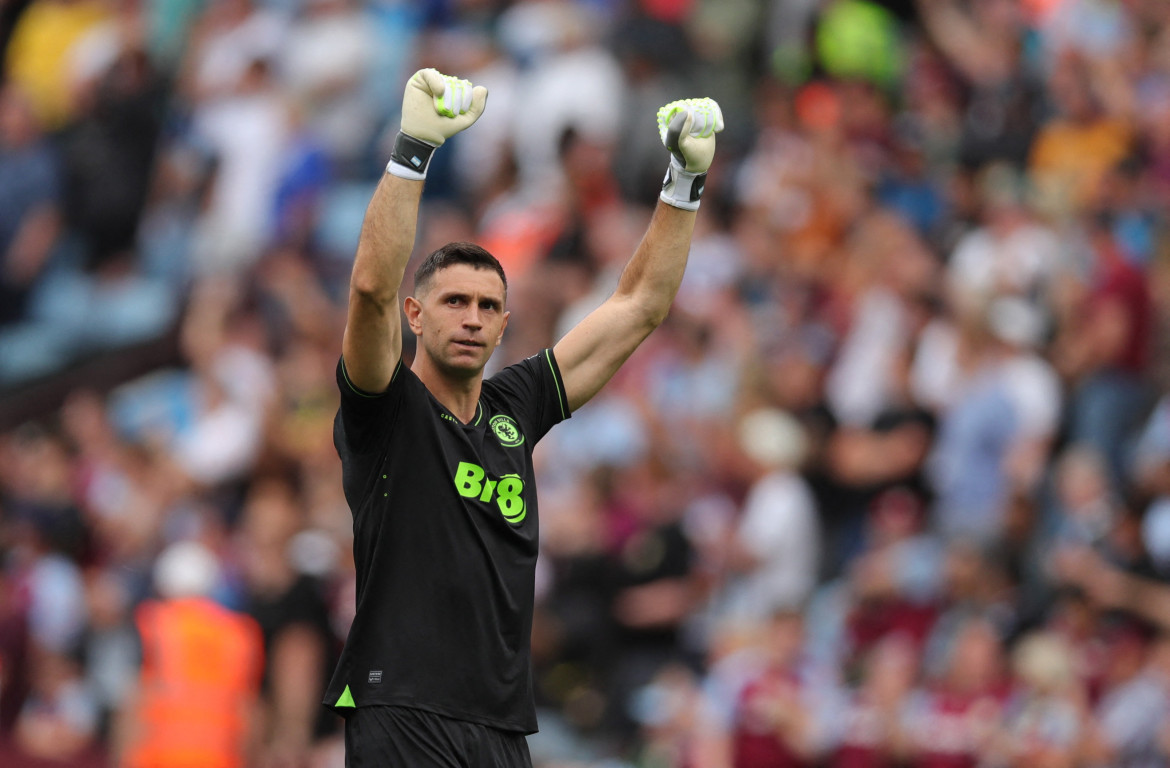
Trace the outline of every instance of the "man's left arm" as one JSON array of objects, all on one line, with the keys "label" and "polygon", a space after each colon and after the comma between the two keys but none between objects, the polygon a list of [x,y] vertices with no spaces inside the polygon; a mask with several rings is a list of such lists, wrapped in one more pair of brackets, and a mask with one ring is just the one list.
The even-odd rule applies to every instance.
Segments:
[{"label": "man's left arm", "polygon": [[723,128],[723,119],[718,104],[709,98],[673,102],[659,110],[658,117],[661,138],[671,154],[670,166],[659,201],[646,234],[623,271],[616,292],[556,343],[554,350],[570,410],[576,410],[596,394],[640,344],[665,319],[681,283],[688,256],[699,201],[714,152],[715,134]]}]

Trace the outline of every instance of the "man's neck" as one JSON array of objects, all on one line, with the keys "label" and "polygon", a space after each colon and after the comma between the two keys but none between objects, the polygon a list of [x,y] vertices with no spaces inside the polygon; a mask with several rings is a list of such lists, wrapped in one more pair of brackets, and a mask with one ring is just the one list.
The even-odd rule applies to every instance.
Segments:
[{"label": "man's neck", "polygon": [[482,382],[482,373],[468,378],[454,378],[441,372],[425,355],[418,355],[411,368],[431,394],[458,419],[465,424],[470,423],[475,417],[477,411]]}]

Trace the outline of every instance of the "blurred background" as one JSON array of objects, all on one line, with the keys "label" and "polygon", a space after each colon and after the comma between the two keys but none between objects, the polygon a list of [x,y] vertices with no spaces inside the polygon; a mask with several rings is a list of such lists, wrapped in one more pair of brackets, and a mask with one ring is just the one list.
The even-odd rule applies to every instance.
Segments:
[{"label": "blurred background", "polygon": [[[405,79],[425,65],[489,86],[489,109],[476,127],[435,153],[415,258],[450,240],[475,239],[509,270],[512,322],[493,369],[549,346],[607,295],[647,224],[667,160],[653,123],[657,106],[679,97],[714,96],[726,115],[684,283],[671,315],[600,396],[547,436],[537,451],[543,531],[533,646],[542,731],[530,743],[543,768],[1170,766],[1170,334],[1170,3],[1157,0],[175,0],[0,0],[0,765],[176,765],[179,741],[195,738],[201,766],[341,767],[340,723],[317,703],[353,613],[351,525],[330,434],[348,274],[364,208],[389,154]],[[164,682],[179,680],[199,694],[166,701]]]}]

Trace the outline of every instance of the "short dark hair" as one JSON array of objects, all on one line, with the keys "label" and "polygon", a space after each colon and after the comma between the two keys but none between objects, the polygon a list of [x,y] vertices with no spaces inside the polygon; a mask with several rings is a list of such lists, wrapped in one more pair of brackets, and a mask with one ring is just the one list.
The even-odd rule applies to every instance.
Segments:
[{"label": "short dark hair", "polygon": [[490,252],[478,245],[468,242],[452,242],[437,249],[427,256],[417,268],[414,277],[414,289],[416,293],[422,293],[427,289],[435,274],[441,270],[456,264],[467,264],[478,269],[490,269],[496,272],[503,283],[506,296],[507,286],[507,279],[502,265]]}]

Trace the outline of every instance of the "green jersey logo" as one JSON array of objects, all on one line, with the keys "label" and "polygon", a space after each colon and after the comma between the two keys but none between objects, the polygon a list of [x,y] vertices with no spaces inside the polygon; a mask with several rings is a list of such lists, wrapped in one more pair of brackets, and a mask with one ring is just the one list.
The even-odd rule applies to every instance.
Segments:
[{"label": "green jersey logo", "polygon": [[490,419],[489,425],[503,447],[516,447],[522,445],[525,439],[517,424],[509,415],[496,415]]}]

